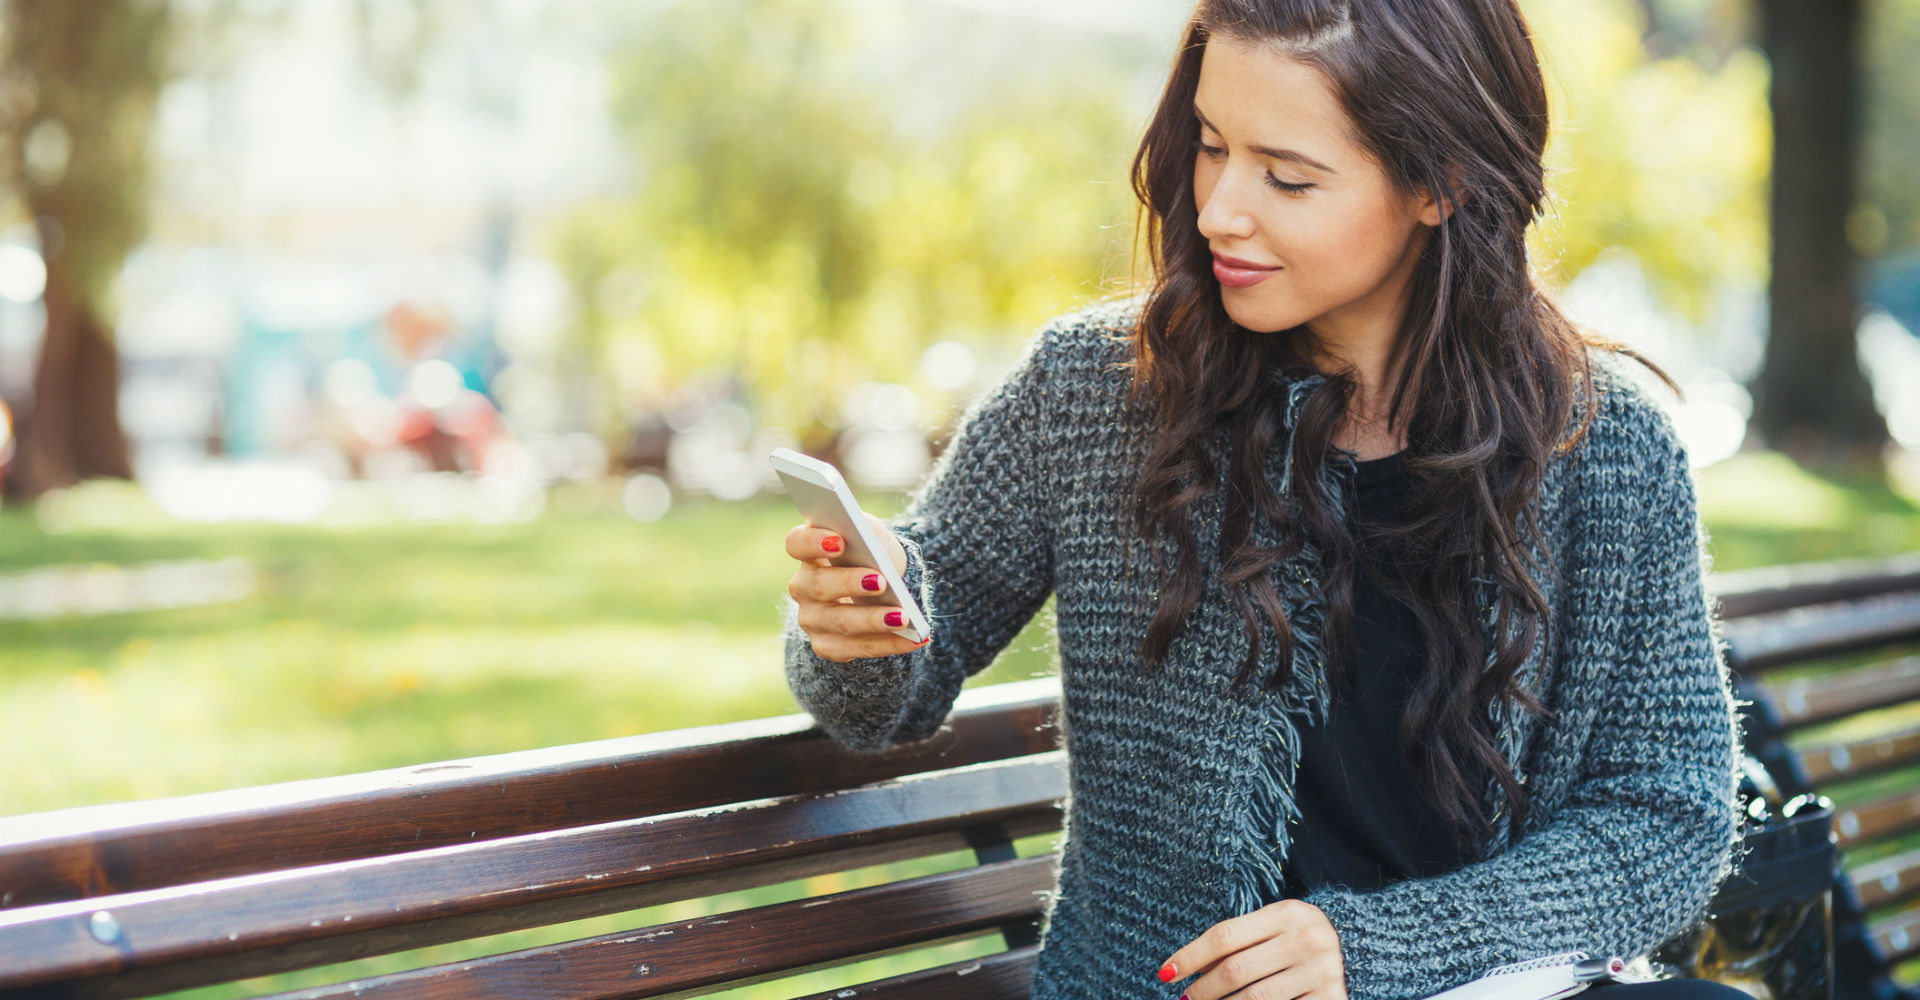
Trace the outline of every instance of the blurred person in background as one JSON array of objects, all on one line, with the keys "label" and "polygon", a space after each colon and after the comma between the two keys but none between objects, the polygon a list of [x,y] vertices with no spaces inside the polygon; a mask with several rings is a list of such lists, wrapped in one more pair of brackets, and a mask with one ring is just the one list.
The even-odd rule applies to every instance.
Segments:
[{"label": "blurred person in background", "polygon": [[447,358],[451,322],[445,310],[402,301],[390,308],[383,325],[384,343],[399,368],[399,390],[392,396],[381,390],[378,372],[366,361],[352,357],[331,363],[321,377],[320,434],[340,452],[354,476],[391,471],[395,463],[380,464],[382,455],[404,457],[403,468],[421,471],[474,474],[483,471],[489,449],[506,437],[507,429],[497,407],[485,394],[467,387],[464,374]]}]

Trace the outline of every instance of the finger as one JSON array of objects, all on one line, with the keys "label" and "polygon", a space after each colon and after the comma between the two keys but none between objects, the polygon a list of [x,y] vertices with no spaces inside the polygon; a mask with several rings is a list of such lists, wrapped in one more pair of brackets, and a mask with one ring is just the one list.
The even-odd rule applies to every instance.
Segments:
[{"label": "finger", "polygon": [[856,641],[844,639],[826,638],[813,643],[815,653],[823,659],[843,664],[856,659],[880,658],[909,653],[930,643],[931,639],[916,643],[896,635],[884,638]]},{"label": "finger", "polygon": [[885,576],[877,570],[864,567],[847,567],[839,570],[834,576],[841,586],[841,594],[847,596],[866,597],[885,592],[888,586]]},{"label": "finger", "polygon": [[797,601],[812,601],[831,604],[853,604],[857,597],[878,595],[886,591],[888,586],[883,574],[869,567],[820,567],[815,563],[796,571],[789,583],[789,594]]},{"label": "finger", "polygon": [[1270,939],[1221,958],[1200,972],[1199,976],[1183,994],[1192,1000],[1295,1000],[1310,983],[1306,982],[1310,968],[1280,939]]},{"label": "finger", "polygon": [[905,619],[903,609],[896,608],[810,603],[800,605],[800,625],[813,642],[815,652],[825,659],[842,662],[857,658],[894,655],[924,647],[931,642],[931,636],[917,642],[903,637],[892,631],[899,626],[885,625],[886,613],[893,612]]},{"label": "finger", "polygon": [[[861,641],[883,636],[895,635],[894,630],[908,626],[903,608],[895,606],[884,606],[811,602],[802,602],[798,616],[803,627],[811,634],[820,633],[857,641]],[[902,624],[888,624],[888,615],[894,616]]]},{"label": "finger", "polygon": [[845,552],[844,538],[831,529],[817,527],[803,522],[790,529],[786,537],[786,550],[791,557],[802,560],[829,560]]},{"label": "finger", "polygon": [[1257,980],[1232,995],[1232,1000],[1305,1000],[1324,996],[1320,981],[1311,968],[1299,963]]},{"label": "finger", "polygon": [[1271,905],[1240,916],[1216,923],[1200,936],[1178,950],[1162,966],[1158,973],[1163,983],[1198,974],[1203,974],[1225,958],[1276,936],[1284,929],[1282,915],[1275,906]]}]

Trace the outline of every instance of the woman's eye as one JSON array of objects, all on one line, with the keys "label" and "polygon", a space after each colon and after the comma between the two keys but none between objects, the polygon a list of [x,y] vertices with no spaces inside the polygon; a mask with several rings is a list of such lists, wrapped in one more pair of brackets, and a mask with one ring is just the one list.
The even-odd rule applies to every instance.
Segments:
[{"label": "woman's eye", "polygon": [[[1283,192],[1295,194],[1303,192],[1316,186],[1311,183],[1291,183],[1278,180],[1270,172],[1264,175],[1264,181],[1269,187]],[[1196,140],[1191,144],[1194,149],[1210,157],[1217,157],[1224,154],[1225,150],[1221,148],[1208,145],[1200,140]]]},{"label": "woman's eye", "polygon": [[1303,183],[1297,184],[1280,181],[1268,173],[1264,179],[1270,187],[1289,193],[1300,193],[1316,186],[1310,183]]}]

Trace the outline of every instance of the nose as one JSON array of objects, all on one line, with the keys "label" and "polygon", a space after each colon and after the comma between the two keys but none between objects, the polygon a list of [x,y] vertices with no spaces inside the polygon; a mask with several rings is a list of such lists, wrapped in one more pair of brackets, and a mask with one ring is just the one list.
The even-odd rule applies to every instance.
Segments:
[{"label": "nose", "polygon": [[1234,171],[1223,170],[1214,176],[1212,188],[1207,191],[1198,211],[1198,227],[1202,235],[1211,241],[1218,242],[1231,238],[1245,239],[1253,234],[1253,219],[1245,194],[1245,184]]}]

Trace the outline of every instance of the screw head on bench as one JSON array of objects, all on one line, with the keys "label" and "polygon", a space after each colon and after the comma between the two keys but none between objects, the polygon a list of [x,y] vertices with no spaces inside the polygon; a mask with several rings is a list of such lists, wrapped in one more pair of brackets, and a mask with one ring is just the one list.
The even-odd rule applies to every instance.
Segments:
[{"label": "screw head on bench", "polygon": [[118,943],[122,936],[122,930],[117,920],[109,911],[102,910],[92,913],[89,922],[89,929],[93,937],[101,943],[110,945]]}]

